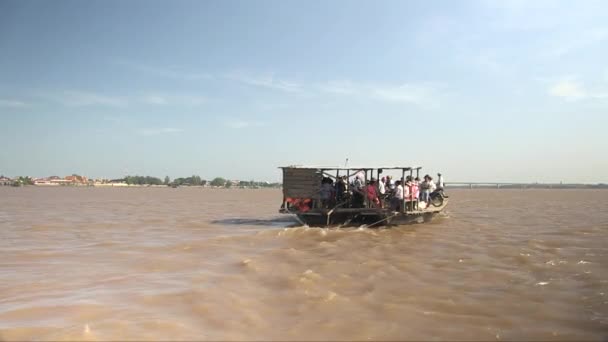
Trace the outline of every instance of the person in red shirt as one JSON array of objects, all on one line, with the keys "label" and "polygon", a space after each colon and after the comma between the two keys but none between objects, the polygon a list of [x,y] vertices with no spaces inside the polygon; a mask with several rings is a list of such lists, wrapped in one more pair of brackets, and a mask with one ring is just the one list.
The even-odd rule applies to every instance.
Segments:
[{"label": "person in red shirt", "polygon": [[378,190],[377,186],[376,181],[373,177],[370,182],[366,187],[366,195],[369,202],[373,207],[377,208],[381,208],[381,205],[378,194]]},{"label": "person in red shirt", "polygon": [[410,200],[412,204],[412,209],[417,210],[418,208],[419,188],[419,179],[417,176],[414,181],[410,183]]}]

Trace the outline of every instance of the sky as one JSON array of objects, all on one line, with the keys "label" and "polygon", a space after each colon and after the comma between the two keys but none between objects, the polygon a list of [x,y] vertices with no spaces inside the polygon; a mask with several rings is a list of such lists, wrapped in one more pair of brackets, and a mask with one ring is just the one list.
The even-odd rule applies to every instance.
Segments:
[{"label": "sky", "polygon": [[0,0],[0,174],[41,176],[79,174],[91,177],[117,178],[129,174],[178,177],[196,174],[207,179],[215,177],[280,181],[280,166],[297,164],[328,165],[368,165],[397,166],[422,165],[427,173],[442,172],[449,181],[483,181],[608,183],[608,20],[608,2],[602,0],[560,1],[481,0],[469,1],[338,1],[181,1],[129,0],[54,1]]}]

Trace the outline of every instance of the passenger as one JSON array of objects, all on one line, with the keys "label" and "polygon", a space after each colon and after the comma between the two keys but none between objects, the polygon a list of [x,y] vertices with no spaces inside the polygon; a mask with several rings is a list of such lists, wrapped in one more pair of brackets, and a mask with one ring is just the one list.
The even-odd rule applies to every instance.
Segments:
[{"label": "passenger", "polygon": [[411,184],[412,184],[410,175],[406,179],[406,181],[404,187],[404,201],[406,202],[406,206],[407,210],[411,210],[412,203],[411,188]]},{"label": "passenger", "polygon": [[362,190],[363,186],[364,186],[363,181],[360,175],[356,175],[356,176],[353,182],[353,189],[356,190]]},{"label": "passenger", "polygon": [[335,184],[335,188],[336,200],[337,203],[341,203],[343,201],[346,190],[346,186],[345,177],[338,177]]},{"label": "passenger", "polygon": [[369,183],[366,188],[366,192],[367,198],[370,204],[370,207],[376,208],[380,208],[382,207],[379,199],[376,181],[375,178],[371,178],[370,182]]},{"label": "passenger", "polygon": [[420,181],[419,177],[416,177],[412,183],[411,188],[411,193],[413,200],[413,207],[414,211],[419,209],[418,204],[420,192],[420,188],[419,181]]},{"label": "passenger", "polygon": [[323,178],[321,187],[320,192],[321,206],[326,209],[329,208],[332,203],[332,198],[333,200],[334,194],[333,181],[329,178],[325,177],[327,178]]},{"label": "passenger", "polygon": [[424,176],[424,181],[421,183],[420,188],[420,199],[422,202],[426,202],[428,204],[429,199],[431,190],[431,182],[430,177],[428,174]]},{"label": "passenger", "polygon": [[392,178],[393,177],[389,175],[388,177],[387,175],[387,188],[391,191],[395,190],[395,184]]},{"label": "passenger", "polygon": [[380,182],[378,182],[378,187],[379,195],[382,196],[386,193],[386,187],[385,183],[386,181],[386,177],[382,177]]},{"label": "passenger", "polygon": [[441,173],[438,173],[437,176],[438,176],[437,185],[437,189],[443,190],[444,188],[444,179]]},{"label": "passenger", "polygon": [[356,175],[355,179],[353,182],[352,187],[352,191],[353,197],[352,206],[355,208],[362,208],[364,203],[363,180],[362,180],[360,175]]},{"label": "passenger", "polygon": [[421,201],[426,202],[427,209],[430,203],[430,195],[436,188],[435,184],[433,181],[432,177],[428,175],[425,175],[424,179],[426,179],[422,182],[421,189]]},{"label": "passenger", "polygon": [[395,189],[392,200],[392,209],[395,211],[401,211],[402,205],[403,205],[404,195],[404,189],[400,181],[396,181]]}]

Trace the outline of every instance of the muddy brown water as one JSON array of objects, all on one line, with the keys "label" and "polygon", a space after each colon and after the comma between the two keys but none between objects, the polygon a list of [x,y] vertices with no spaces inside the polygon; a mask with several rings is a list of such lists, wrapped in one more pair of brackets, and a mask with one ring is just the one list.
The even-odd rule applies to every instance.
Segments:
[{"label": "muddy brown water", "polygon": [[292,226],[291,218],[277,214],[281,198],[280,190],[218,190],[195,188],[0,188],[0,340],[532,340],[606,340],[608,336],[608,190],[452,190],[447,214],[434,222],[386,229],[325,229]]}]

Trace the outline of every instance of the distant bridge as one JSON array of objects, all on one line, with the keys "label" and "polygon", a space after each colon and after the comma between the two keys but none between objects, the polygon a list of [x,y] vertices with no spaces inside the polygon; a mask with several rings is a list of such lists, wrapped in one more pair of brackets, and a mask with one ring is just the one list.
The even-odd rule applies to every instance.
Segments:
[{"label": "distant bridge", "polygon": [[570,184],[562,183],[528,183],[506,182],[446,182],[445,185],[447,187],[467,187],[472,189],[477,187],[490,188],[488,187],[499,188],[522,188],[520,189],[529,188],[543,188],[547,189],[556,188],[593,188],[598,187],[602,188],[606,185],[602,184],[576,184],[568,183]]},{"label": "distant bridge", "polygon": [[446,182],[445,185],[447,187],[467,187],[471,188],[478,187],[493,187],[497,188],[506,187],[515,187],[524,188],[534,184],[528,183],[502,182],[458,182]]}]

